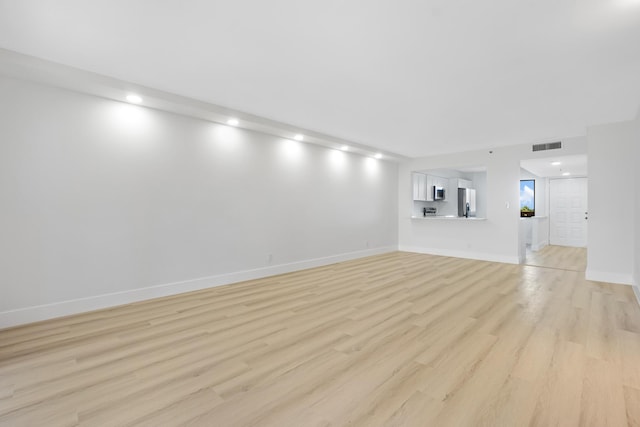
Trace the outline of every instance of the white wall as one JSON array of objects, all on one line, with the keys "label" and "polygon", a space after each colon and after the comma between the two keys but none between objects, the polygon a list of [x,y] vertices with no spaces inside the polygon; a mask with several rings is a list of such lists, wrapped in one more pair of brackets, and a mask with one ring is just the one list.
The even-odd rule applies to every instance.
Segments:
[{"label": "white wall", "polygon": [[[492,153],[486,150],[428,157],[406,162],[400,165],[398,186],[399,246],[401,250],[514,263],[518,263],[524,255],[519,245],[519,195],[520,163],[521,159],[542,158],[586,153],[586,139],[580,137],[563,139],[563,149],[538,152],[531,152],[531,144],[494,148]],[[411,219],[412,208],[411,171],[431,169],[458,169],[485,164],[487,168],[486,189],[486,221],[450,220],[433,220]]]},{"label": "white wall", "polygon": [[637,155],[636,123],[630,121],[589,127],[587,132],[589,167],[589,185],[588,192],[589,214],[587,279],[616,283],[631,284],[633,267],[633,234],[635,213],[634,195],[638,190],[634,182],[634,172],[638,159]]},{"label": "white wall", "polygon": [[469,174],[468,179],[473,181],[473,186],[476,191],[476,217],[487,217],[487,198],[488,200],[487,191],[487,176],[486,172],[476,172]]},{"label": "white wall", "polygon": [[636,295],[640,303],[640,224],[638,218],[640,215],[640,167],[638,167],[638,162],[640,158],[640,108],[635,121],[636,125],[636,132],[634,145],[635,149],[634,159],[637,159],[634,166],[635,180],[635,188],[634,192],[635,198],[634,218],[633,223],[635,240],[634,243],[634,280]]},{"label": "white wall", "polygon": [[0,77],[0,255],[0,327],[91,309],[256,277],[397,249],[397,164],[351,154],[50,87]]}]

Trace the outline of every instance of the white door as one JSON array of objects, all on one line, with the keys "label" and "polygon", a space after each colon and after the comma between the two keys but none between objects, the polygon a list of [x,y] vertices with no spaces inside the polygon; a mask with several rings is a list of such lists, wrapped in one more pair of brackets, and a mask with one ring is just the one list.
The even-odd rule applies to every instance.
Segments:
[{"label": "white door", "polygon": [[587,203],[587,178],[574,178],[570,179],[550,179],[550,244],[563,246],[586,247],[587,243],[587,220],[588,216]]}]

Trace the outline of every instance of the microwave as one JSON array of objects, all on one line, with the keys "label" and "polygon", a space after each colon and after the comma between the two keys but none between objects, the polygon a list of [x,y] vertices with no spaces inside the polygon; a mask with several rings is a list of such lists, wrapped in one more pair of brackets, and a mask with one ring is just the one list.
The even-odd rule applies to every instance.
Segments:
[{"label": "microwave", "polygon": [[444,187],[438,186],[434,186],[434,195],[433,199],[436,200],[444,200],[445,198],[445,191]]}]

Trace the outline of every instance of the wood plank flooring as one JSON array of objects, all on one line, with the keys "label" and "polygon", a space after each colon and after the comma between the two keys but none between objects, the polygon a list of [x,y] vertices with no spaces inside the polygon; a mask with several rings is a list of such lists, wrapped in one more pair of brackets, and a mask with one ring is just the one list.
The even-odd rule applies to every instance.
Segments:
[{"label": "wood plank flooring", "polygon": [[503,264],[398,252],[298,272],[84,314],[0,331],[0,425],[5,426],[436,426],[613,426],[640,425],[640,310],[630,287],[585,281],[583,272]]},{"label": "wood plank flooring", "polygon": [[583,272],[586,270],[587,256],[587,249],[585,248],[548,245],[538,251],[532,251],[527,248],[525,265],[539,266],[542,267],[563,269]]}]

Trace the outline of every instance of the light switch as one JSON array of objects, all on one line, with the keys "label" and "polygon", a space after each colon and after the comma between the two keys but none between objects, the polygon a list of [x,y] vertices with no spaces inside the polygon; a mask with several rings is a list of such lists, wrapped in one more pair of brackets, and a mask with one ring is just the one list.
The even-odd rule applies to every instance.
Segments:
[{"label": "light switch", "polygon": [[507,202],[505,202],[505,208],[508,209],[510,208],[510,204],[507,200]]}]

